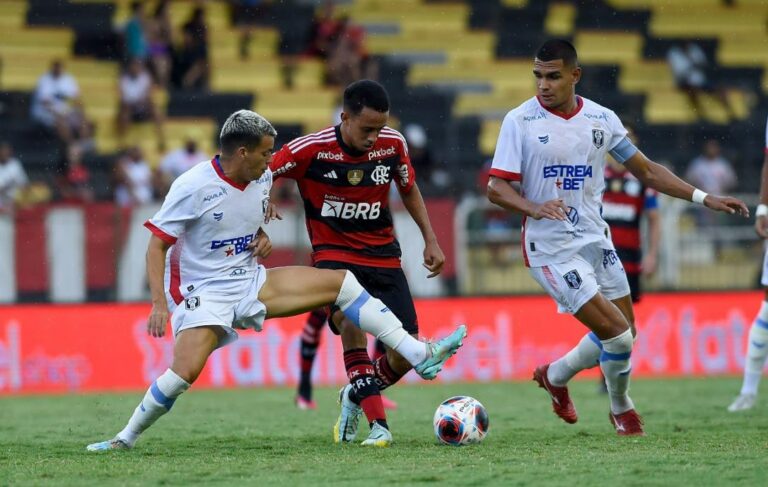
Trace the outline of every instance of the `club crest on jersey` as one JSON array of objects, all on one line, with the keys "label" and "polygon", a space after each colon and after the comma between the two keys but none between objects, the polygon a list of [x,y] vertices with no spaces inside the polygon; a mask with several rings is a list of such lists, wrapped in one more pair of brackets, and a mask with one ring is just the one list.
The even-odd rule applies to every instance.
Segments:
[{"label": "club crest on jersey", "polygon": [[592,129],[592,137],[594,146],[599,149],[599,148],[603,147],[605,134],[603,130],[599,129]]},{"label": "club crest on jersey", "polygon": [[347,172],[347,178],[350,184],[355,185],[359,184],[362,180],[364,176],[364,171],[360,169],[354,169]]},{"label": "club crest on jersey", "polygon": [[390,179],[389,170],[390,172],[390,167],[385,165],[377,165],[371,174],[371,178],[376,185],[381,185],[389,183]]},{"label": "club crest on jersey", "polygon": [[562,277],[566,282],[567,286],[572,289],[579,289],[582,284],[582,280],[577,270],[571,270]]},{"label": "club crest on jersey", "polygon": [[190,297],[185,300],[185,307],[186,309],[191,311],[197,309],[200,305],[201,301],[200,297]]}]

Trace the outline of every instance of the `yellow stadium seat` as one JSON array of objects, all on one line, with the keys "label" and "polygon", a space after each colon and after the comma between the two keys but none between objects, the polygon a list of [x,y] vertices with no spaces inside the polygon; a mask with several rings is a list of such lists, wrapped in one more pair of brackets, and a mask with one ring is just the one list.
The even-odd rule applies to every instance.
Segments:
[{"label": "yellow stadium seat", "polygon": [[581,62],[596,64],[619,64],[636,61],[642,58],[643,37],[641,33],[597,31],[581,31],[576,34],[574,41]]}]

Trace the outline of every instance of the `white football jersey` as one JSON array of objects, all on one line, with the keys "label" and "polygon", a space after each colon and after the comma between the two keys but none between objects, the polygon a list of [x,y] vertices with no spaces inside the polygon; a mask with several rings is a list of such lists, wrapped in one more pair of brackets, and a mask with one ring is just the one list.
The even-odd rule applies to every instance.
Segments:
[{"label": "white football jersey", "polygon": [[625,139],[627,132],[614,112],[582,97],[577,97],[578,108],[572,115],[564,116],[551,112],[541,105],[537,98],[533,97],[507,114],[504,119],[499,136],[490,174],[506,180],[521,182],[523,196],[530,201],[540,204],[552,199],[562,199],[569,210],[566,221],[523,219],[523,250],[526,266],[538,267],[566,261],[591,242],[601,242],[605,249],[614,249],[607,235],[607,225],[601,217],[601,201],[604,188],[604,167],[607,153]]},{"label": "white football jersey", "polygon": [[272,181],[272,172],[268,169],[261,178],[246,185],[236,183],[224,175],[218,160],[200,162],[174,181],[159,211],[144,224],[154,234],[172,246],[167,255],[166,263],[165,290],[177,305],[188,295],[204,284],[213,283],[226,287],[241,285],[234,281],[253,278],[257,268],[257,261],[246,246],[256,238],[257,231],[263,225]]}]

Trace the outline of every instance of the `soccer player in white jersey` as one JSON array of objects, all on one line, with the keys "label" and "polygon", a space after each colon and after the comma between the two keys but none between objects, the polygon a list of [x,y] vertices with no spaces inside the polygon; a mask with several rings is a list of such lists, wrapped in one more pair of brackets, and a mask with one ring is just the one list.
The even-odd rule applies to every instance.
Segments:
[{"label": "soccer player in white jersey", "polygon": [[[555,413],[569,424],[577,422],[577,414],[568,392],[567,383],[577,372],[599,364],[605,376],[610,399],[610,420],[619,435],[643,435],[642,421],[628,395],[631,353],[635,331],[630,291],[622,265],[607,234],[607,225],[601,217],[601,197],[604,187],[603,171],[607,152],[626,166],[644,185],[674,197],[699,203],[718,211],[748,215],[747,207],[737,199],[706,194],[681,180],[664,167],[650,160],[631,143],[622,124],[614,112],[575,94],[575,86],[582,75],[574,47],[566,40],[548,40],[537,52],[533,65],[538,94],[507,114],[501,127],[488,184],[488,200],[506,209],[524,214],[523,249],[525,263],[533,277],[556,301],[560,312],[572,314],[591,330],[577,346],[560,359],[537,368],[533,379],[549,393]],[[522,189],[513,188],[512,182],[519,182]]]},{"label": "soccer player in white jersey", "polygon": [[[768,251],[765,252],[761,282],[765,290],[765,295],[759,311],[750,329],[745,364],[743,382],[740,393],[728,408],[731,413],[751,409],[755,406],[759,384],[768,353]],[[760,201],[756,210],[755,230],[760,238],[768,239],[768,121],[766,129],[765,153],[761,176],[760,195]]]},{"label": "soccer player in white jersey", "polygon": [[[231,115],[224,124],[220,136],[221,155],[198,164],[174,181],[160,211],[144,224],[152,232],[146,258],[152,305],[147,325],[148,334],[163,337],[169,317],[176,342],[171,367],[153,382],[126,425],[113,439],[88,445],[89,452],[131,448],[141,433],[171,408],[177,398],[196,380],[212,351],[237,339],[236,327],[260,330],[265,319],[299,314],[324,305],[336,304],[354,324],[383,341],[412,363],[418,374],[425,379],[433,379],[447,360],[460,346],[467,331],[463,325],[450,335],[435,343],[424,343],[409,335],[394,314],[379,300],[370,296],[350,271],[294,266],[266,270],[255,257],[267,257],[272,246],[261,227],[265,220],[272,177],[267,165],[271,160],[276,132],[269,122],[254,112],[242,110]],[[392,441],[388,430],[373,428],[363,445],[386,446]]]}]

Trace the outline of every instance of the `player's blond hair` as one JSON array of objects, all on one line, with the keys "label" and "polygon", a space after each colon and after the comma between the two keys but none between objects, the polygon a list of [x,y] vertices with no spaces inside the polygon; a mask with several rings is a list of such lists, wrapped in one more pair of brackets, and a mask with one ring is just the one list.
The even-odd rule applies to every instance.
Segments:
[{"label": "player's blond hair", "polygon": [[244,146],[251,148],[258,146],[261,142],[261,139],[266,136],[276,137],[277,132],[270,122],[257,113],[250,110],[243,109],[235,112],[229,116],[223,125],[219,137],[221,148],[224,153],[228,153],[240,146]]}]

